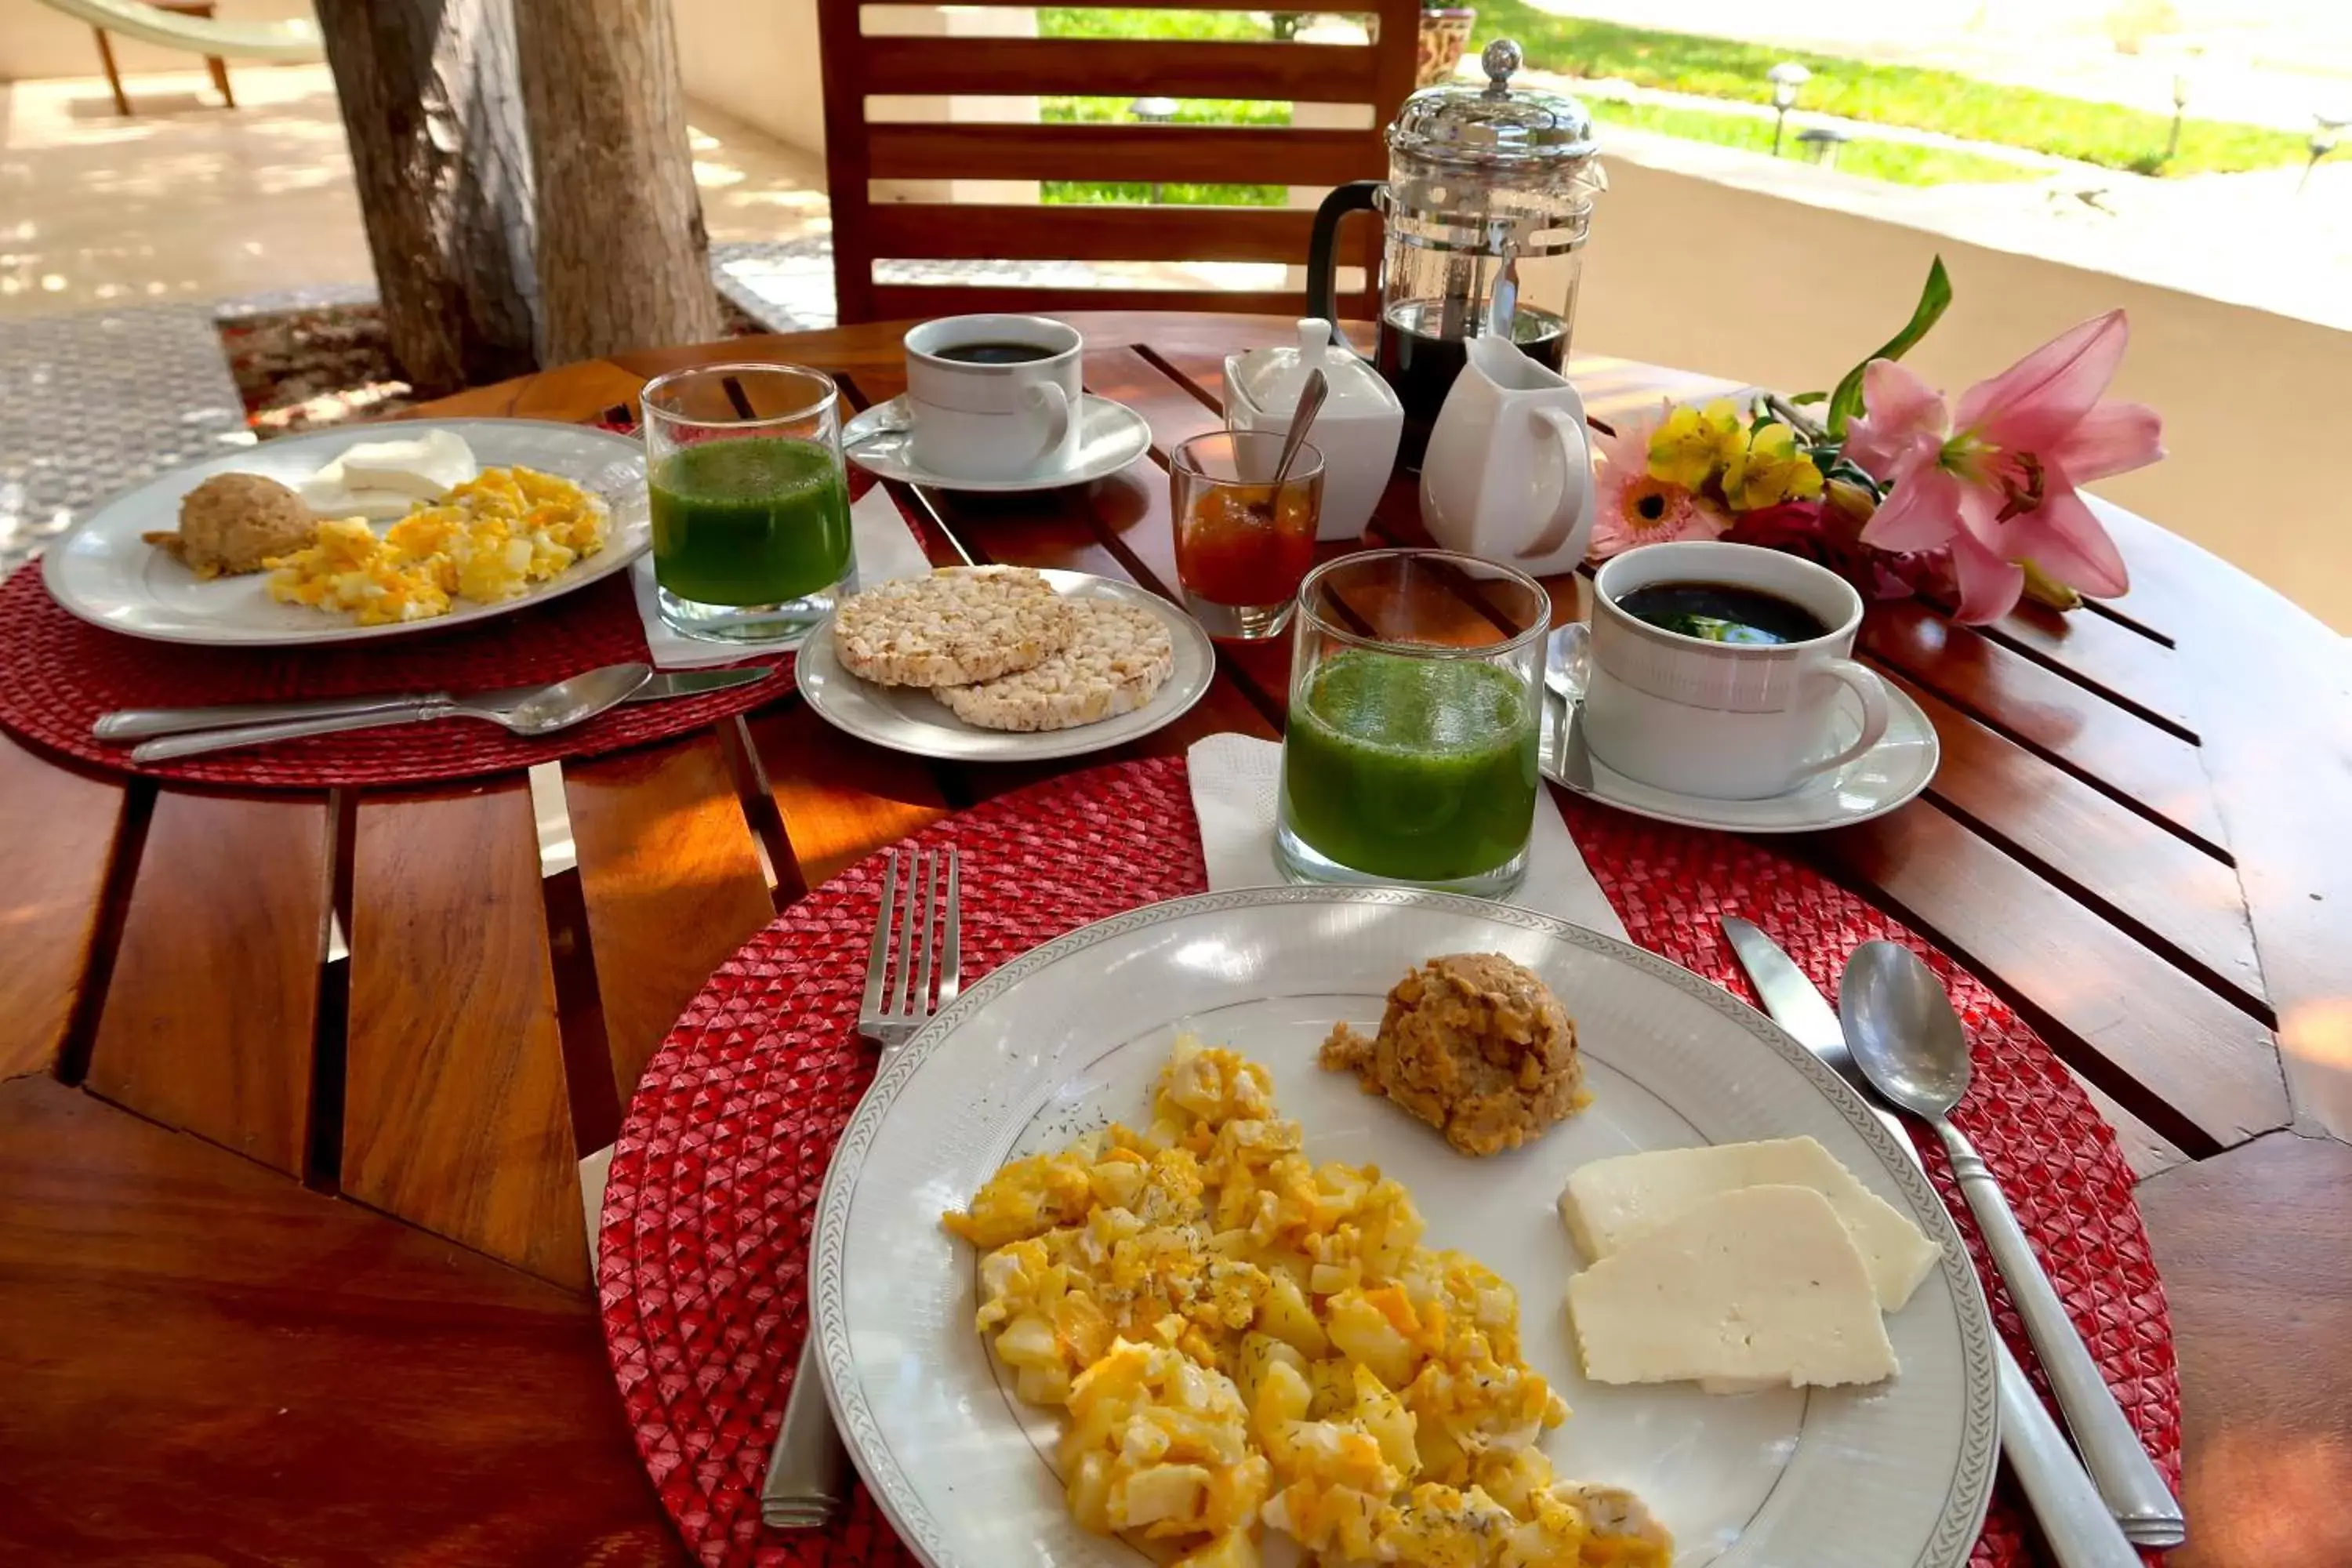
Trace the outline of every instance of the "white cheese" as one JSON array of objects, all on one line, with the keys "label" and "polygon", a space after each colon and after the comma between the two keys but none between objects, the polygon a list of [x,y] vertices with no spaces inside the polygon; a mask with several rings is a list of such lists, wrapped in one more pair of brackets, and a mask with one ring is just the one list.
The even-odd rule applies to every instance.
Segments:
[{"label": "white cheese", "polygon": [[392,489],[353,489],[343,483],[339,469],[332,473],[325,470],[297,486],[297,492],[305,506],[316,516],[332,519],[357,517],[377,521],[403,518],[415,503],[415,497]]},{"label": "white cheese", "polygon": [[1872,1193],[1815,1139],[1801,1137],[1642,1153],[1593,1162],[1575,1171],[1559,1198],[1560,1214],[1580,1252],[1590,1261],[1608,1258],[1635,1237],[1723,1193],[1763,1184],[1809,1187],[1827,1199],[1865,1260],[1880,1308],[1898,1311],[1938,1260],[1938,1248],[1907,1216]]},{"label": "white cheese", "polygon": [[297,487],[299,496],[314,514],[330,518],[362,517],[378,521],[400,519],[419,501],[436,501],[450,488],[476,477],[479,469],[469,446],[454,433],[435,428],[421,437],[355,443]]},{"label": "white cheese", "polygon": [[1605,1384],[1633,1384],[1689,1380],[1741,1385],[1836,1385],[1876,1382],[1898,1370],[1862,1256],[1826,1198],[1811,1188],[1768,1184],[1719,1194],[1641,1235],[1570,1279],[1568,1300],[1587,1376]]},{"label": "white cheese", "polygon": [[353,490],[385,489],[399,491],[417,500],[435,500],[452,487],[474,477],[479,469],[466,440],[448,430],[436,428],[416,438],[363,442],[344,449],[339,459],[344,482]]}]

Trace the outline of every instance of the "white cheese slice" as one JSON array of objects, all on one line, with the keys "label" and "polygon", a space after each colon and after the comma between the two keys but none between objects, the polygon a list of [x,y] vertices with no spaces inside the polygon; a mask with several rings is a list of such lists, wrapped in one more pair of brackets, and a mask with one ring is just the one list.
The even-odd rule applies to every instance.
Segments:
[{"label": "white cheese slice", "polygon": [[1705,1379],[1710,1385],[1837,1385],[1876,1382],[1899,1370],[1863,1258],[1829,1201],[1811,1188],[1770,1184],[1717,1194],[1633,1239],[1570,1279],[1567,1296],[1587,1376],[1608,1384]]},{"label": "white cheese slice", "polygon": [[1651,1229],[1725,1192],[1765,1184],[1809,1187],[1827,1199],[1865,1259],[1880,1308],[1898,1311],[1938,1260],[1938,1248],[1910,1218],[1871,1192],[1815,1139],[1801,1137],[1634,1154],[1591,1163],[1575,1171],[1559,1198],[1559,1211],[1580,1251],[1591,1261],[1604,1258]]},{"label": "white cheese slice", "polygon": [[359,517],[374,521],[395,520],[404,516],[417,501],[414,496],[398,490],[380,489],[355,489],[345,484],[339,465],[331,464],[295,488],[304,505],[317,516],[334,519]]},{"label": "white cheese slice", "polygon": [[416,500],[436,500],[449,488],[474,478],[479,469],[465,439],[446,429],[431,429],[419,437],[359,443],[343,450],[339,458],[343,482],[353,490],[383,489],[400,492]]}]

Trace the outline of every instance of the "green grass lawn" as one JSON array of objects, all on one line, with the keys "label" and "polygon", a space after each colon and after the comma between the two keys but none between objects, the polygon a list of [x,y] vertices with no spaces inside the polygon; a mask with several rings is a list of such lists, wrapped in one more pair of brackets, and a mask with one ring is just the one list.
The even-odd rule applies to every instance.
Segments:
[{"label": "green grass lawn", "polygon": [[[2042,176],[2044,171],[2014,161],[1960,151],[1872,139],[1856,139],[1838,148],[1834,165],[1844,173],[1912,185],[2029,180]],[[1585,100],[1604,136],[1609,126],[1622,126],[1765,153],[1770,152],[1774,127],[1769,119],[1675,106],[1590,99]],[[1800,126],[1792,121],[1784,145],[1784,156],[1810,158],[1811,154],[1796,141]]]},{"label": "green grass lawn", "polygon": [[[1160,185],[1158,199],[1164,205],[1281,206],[1287,197],[1286,185],[1171,183]],[[1288,125],[1291,114],[1288,103],[1254,100],[1177,100],[1176,121],[1184,123]],[[1142,183],[1043,181],[1040,199],[1050,204],[1143,203],[1151,200],[1151,187]],[[1131,122],[1130,99],[1061,96],[1041,100],[1041,119],[1046,122]],[[1100,13],[1041,12],[1041,18],[1055,16],[1127,16],[1158,19],[1186,14],[1152,11]]]},{"label": "green grass lawn", "polygon": [[[1500,35],[1517,39],[1529,63],[1545,69],[1724,99],[1769,102],[1766,70],[1781,60],[1795,60],[1815,73],[1799,99],[1801,109],[2033,150],[2107,166],[2171,175],[2248,170],[2302,161],[2307,152],[2303,136],[2288,132],[2191,118],[2184,123],[2178,156],[2163,161],[2170,116],[2028,89],[1979,81],[1958,73],[1843,59],[1746,43],[1550,15],[1517,0],[1478,0],[1477,47]],[[1841,153],[1841,165],[1861,173],[1856,142]]]},{"label": "green grass lawn", "polygon": [[1096,9],[1041,8],[1037,13],[1040,37],[1185,39],[1213,41],[1266,41],[1272,37],[1266,14],[1244,11],[1192,11],[1171,9]]},{"label": "green grass lawn", "polygon": [[[1798,59],[1814,72],[1799,109],[1944,133],[2145,172],[2184,174],[2253,168],[2299,161],[2305,146],[2293,133],[2193,119],[2184,124],[2179,156],[2158,168],[2169,122],[2164,115],[1979,81],[1952,73],[1785,52],[1750,44],[1553,16],[1517,0],[1481,0],[1479,37],[1514,36],[1540,68],[1730,100],[1769,102],[1765,69],[1783,59]],[[1266,12],[1045,9],[1039,12],[1040,36],[1063,37],[1180,37],[1251,42],[1271,37]],[[2042,172],[2031,165],[1979,153],[1859,137],[1839,148],[1835,165],[1845,173],[1911,185],[2036,179]],[[1754,151],[1770,150],[1771,121],[1752,116],[1686,107],[1593,100],[1590,105],[1601,126],[1619,125]],[[1239,100],[1179,100],[1175,119],[1187,123],[1287,124],[1287,104]],[[1160,191],[1163,203],[1280,205],[1283,186],[1171,184]],[[1043,100],[1045,121],[1111,122],[1131,121],[1130,100],[1101,97],[1055,97]],[[1145,185],[1061,180],[1045,185],[1048,202],[1114,202],[1149,199]]]}]

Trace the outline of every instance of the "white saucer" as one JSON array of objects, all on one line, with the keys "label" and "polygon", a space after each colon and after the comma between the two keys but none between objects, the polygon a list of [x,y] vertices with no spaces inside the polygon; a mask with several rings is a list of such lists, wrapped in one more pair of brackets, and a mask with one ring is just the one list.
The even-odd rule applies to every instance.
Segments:
[{"label": "white saucer", "polygon": [[[1725,800],[1681,794],[1641,783],[1612,770],[1597,754],[1590,757],[1592,788],[1581,789],[1561,775],[1556,742],[1557,726],[1565,710],[1565,702],[1547,695],[1540,756],[1545,776],[1578,794],[1635,815],[1682,826],[1759,834],[1816,831],[1865,821],[1898,808],[1924,792],[1938,764],[1941,746],[1933,725],[1917,704],[1898,688],[1887,683],[1889,722],[1880,743],[1840,770],[1814,776],[1787,794],[1758,800]],[[1861,731],[1860,702],[1849,690],[1842,693],[1826,752],[1843,749]]]},{"label": "white saucer", "polygon": [[903,395],[856,416],[843,428],[843,443],[850,459],[880,478],[955,490],[994,492],[1038,491],[1088,482],[1119,471],[1150,450],[1150,426],[1140,415],[1115,401],[1087,393],[1083,399],[1077,451],[1074,461],[1065,468],[1003,479],[970,479],[935,472],[916,461],[913,455],[908,401]]}]

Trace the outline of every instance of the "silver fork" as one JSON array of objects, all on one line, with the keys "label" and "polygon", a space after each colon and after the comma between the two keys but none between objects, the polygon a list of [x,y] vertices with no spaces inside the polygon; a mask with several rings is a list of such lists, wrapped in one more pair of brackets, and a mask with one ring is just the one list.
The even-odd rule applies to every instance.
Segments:
[{"label": "silver fork", "polygon": [[[960,992],[959,860],[956,849],[889,854],[872,938],[857,1032],[880,1047],[884,1062]],[[760,1497],[762,1521],[780,1530],[824,1527],[845,1504],[852,1468],[823,1397],[812,1310],[797,1367]]]}]

